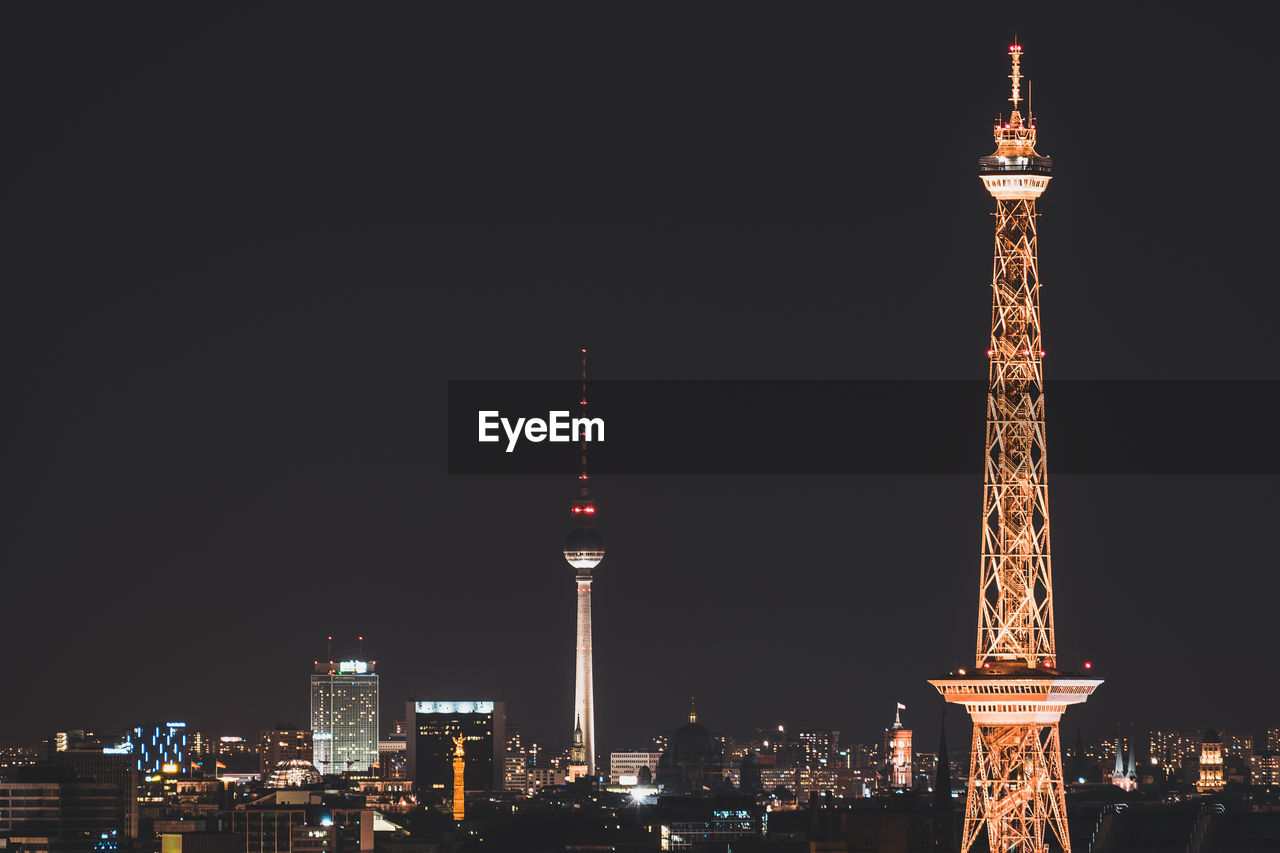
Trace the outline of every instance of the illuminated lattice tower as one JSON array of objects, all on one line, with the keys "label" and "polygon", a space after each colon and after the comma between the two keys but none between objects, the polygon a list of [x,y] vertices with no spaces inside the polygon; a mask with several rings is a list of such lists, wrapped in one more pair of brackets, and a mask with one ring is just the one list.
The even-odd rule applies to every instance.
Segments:
[{"label": "illuminated lattice tower", "polygon": [[971,763],[962,850],[968,851],[985,828],[991,851],[1034,853],[1047,850],[1046,824],[1065,852],[1070,853],[1058,722],[1067,705],[1084,702],[1102,681],[1057,670],[1050,550],[1035,201],[1050,181],[1051,159],[1036,153],[1036,128],[1029,108],[1026,122],[1019,113],[1021,45],[1010,45],[1013,112],[995,127],[996,153],[979,160],[980,177],[996,201],[992,315],[989,360],[984,497],[975,670],[931,681],[948,702],[964,704],[973,722]]}]

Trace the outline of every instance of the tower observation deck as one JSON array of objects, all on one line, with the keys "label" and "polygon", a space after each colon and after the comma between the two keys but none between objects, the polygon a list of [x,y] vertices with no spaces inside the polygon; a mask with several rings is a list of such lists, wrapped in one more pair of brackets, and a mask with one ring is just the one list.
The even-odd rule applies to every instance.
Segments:
[{"label": "tower observation deck", "polygon": [[1051,178],[1051,159],[1036,152],[1036,127],[1029,108],[1026,121],[1019,112],[1022,46],[1010,45],[1013,109],[1007,121],[998,121],[994,131],[996,152],[979,160],[979,176],[996,202],[983,513],[975,668],[930,681],[948,702],[965,705],[974,725],[962,851],[968,851],[985,828],[990,851],[1036,853],[1048,850],[1046,825],[1066,853],[1070,853],[1058,721],[1068,705],[1084,702],[1102,681],[1058,670],[1053,617],[1039,290],[1035,204]]}]

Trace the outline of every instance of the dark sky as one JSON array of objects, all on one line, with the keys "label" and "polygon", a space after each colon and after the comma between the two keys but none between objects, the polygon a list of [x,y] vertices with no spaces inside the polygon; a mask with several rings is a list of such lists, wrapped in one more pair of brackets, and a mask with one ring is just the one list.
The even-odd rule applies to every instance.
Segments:
[{"label": "dark sky", "polygon": [[[476,8],[466,17],[410,6],[31,6],[0,9],[4,252],[3,639],[8,656],[0,741],[23,743],[65,727],[109,728],[176,717],[219,735],[307,719],[307,673],[332,633],[345,656],[361,632],[382,676],[385,723],[402,712],[404,698],[504,698],[530,738],[566,740],[572,723],[573,580],[560,555],[574,478],[446,475],[445,381],[571,377],[578,345],[592,346],[596,376],[631,378],[981,378],[988,330],[992,203],[975,176],[996,113],[1007,108],[1007,42],[1017,29],[1054,180],[1041,205],[1042,308],[1052,378],[1280,378],[1275,350],[1275,75],[1267,32],[1229,7],[1192,17],[1160,4],[1113,5],[1105,16],[1060,8],[1049,18],[1009,17],[987,4],[936,17],[913,5],[891,18],[850,6],[834,11],[580,7]],[[830,724],[853,740],[874,740],[900,699],[917,728],[935,730],[942,702],[924,680],[973,659],[982,450],[975,446],[971,477],[604,477],[595,482],[610,551],[595,585],[597,731],[602,751],[643,746],[652,732],[680,724],[691,693],[711,728]],[[1051,474],[1059,650],[1064,666],[1093,659],[1108,683],[1064,724],[1096,737],[1118,722],[1257,729],[1280,724],[1275,668],[1275,477],[1057,476]],[[1238,400],[1242,419],[1274,418],[1275,400]]]}]

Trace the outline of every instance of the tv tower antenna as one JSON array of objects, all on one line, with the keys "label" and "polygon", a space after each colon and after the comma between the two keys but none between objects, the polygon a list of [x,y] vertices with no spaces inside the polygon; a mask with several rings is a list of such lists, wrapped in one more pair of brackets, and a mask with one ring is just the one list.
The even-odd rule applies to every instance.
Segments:
[{"label": "tv tower antenna", "polygon": [[[580,434],[579,496],[571,504],[574,526],[564,544],[563,553],[567,562],[576,569],[577,611],[575,670],[574,727],[575,740],[580,729],[588,776],[594,778],[596,774],[594,719],[591,594],[592,572],[606,554],[603,540],[594,525],[596,505],[589,492],[588,485],[586,425]],[[587,411],[587,349],[582,347],[582,380],[580,402],[581,416],[585,422]]]},{"label": "tv tower antenna", "polygon": [[1055,645],[1049,523],[1035,202],[1050,181],[1051,159],[1036,152],[1036,127],[1023,123],[1018,110],[1022,47],[1016,42],[1010,46],[1013,110],[1007,122],[996,122],[994,155],[979,159],[980,178],[996,201],[992,317],[989,351],[985,473],[975,670],[930,681],[948,702],[964,704],[974,724],[962,853],[967,852],[985,827],[989,849],[1003,853],[1045,853],[1047,825],[1065,852],[1070,853],[1058,722],[1067,705],[1084,702],[1103,681],[1058,670]]}]

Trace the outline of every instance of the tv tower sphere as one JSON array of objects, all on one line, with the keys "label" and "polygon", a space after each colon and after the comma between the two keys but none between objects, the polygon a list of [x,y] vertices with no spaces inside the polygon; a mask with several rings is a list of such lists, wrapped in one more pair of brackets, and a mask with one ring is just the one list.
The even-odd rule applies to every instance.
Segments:
[{"label": "tv tower sphere", "polygon": [[584,527],[573,529],[566,538],[563,551],[566,561],[573,567],[577,569],[593,569],[601,562],[605,554],[605,548],[602,536],[593,528]]}]

